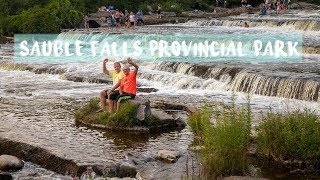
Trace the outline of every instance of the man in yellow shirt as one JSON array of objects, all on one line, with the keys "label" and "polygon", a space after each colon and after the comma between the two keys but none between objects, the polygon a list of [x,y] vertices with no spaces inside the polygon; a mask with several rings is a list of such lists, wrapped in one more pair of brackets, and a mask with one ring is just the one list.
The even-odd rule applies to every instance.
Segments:
[{"label": "man in yellow shirt", "polygon": [[[108,111],[111,112],[114,110],[115,101],[118,96],[120,95],[119,90],[119,88],[108,95],[108,90],[103,90],[100,92],[100,96],[101,110],[98,111],[100,111],[104,110],[106,106],[106,99],[108,99]],[[109,77],[113,79],[113,86],[117,84],[124,76],[123,70],[122,72],[121,70],[121,66],[119,62],[115,62],[114,65],[114,70],[108,70],[106,67],[106,63],[108,62],[108,58],[103,61],[103,68],[102,66],[103,73],[107,74]]]}]

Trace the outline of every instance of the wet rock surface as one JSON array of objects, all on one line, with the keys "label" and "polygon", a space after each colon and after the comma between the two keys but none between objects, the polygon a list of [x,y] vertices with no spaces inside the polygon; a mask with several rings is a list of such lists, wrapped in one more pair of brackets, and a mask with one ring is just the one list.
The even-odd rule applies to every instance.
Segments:
[{"label": "wet rock surface", "polygon": [[134,103],[137,108],[137,112],[136,117],[138,120],[142,121],[146,120],[146,118],[150,117],[152,113],[151,111],[150,102],[148,99],[135,98],[134,100],[130,100],[130,102]]},{"label": "wet rock surface", "polygon": [[117,168],[118,168],[117,173],[117,177],[121,178],[128,177],[135,178],[137,174],[137,168],[133,165],[126,162],[119,164]]},{"label": "wet rock surface", "polygon": [[25,162],[24,168],[22,170],[14,172],[10,172],[11,176],[12,174],[13,179],[24,179],[28,180],[39,179],[54,180],[58,179],[65,180],[72,180],[72,177],[59,174],[57,174],[57,173],[43,168],[38,165],[29,162]]},{"label": "wet rock surface", "polygon": [[[72,174],[76,174],[79,168],[77,164],[71,160],[65,159],[57,156],[45,149],[40,147],[36,147],[25,143],[12,141],[8,139],[4,139],[0,138],[0,150],[1,152],[14,154],[18,156],[27,161],[32,161],[33,163],[40,164],[45,168],[52,170],[61,174],[66,174],[70,175]],[[15,157],[2,155],[0,158],[0,168],[5,171],[14,170],[20,170],[23,166],[23,162]]]}]

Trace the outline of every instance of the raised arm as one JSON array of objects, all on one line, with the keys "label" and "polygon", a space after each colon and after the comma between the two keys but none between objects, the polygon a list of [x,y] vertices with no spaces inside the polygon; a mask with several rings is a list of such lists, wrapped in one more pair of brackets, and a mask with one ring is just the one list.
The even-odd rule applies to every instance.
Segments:
[{"label": "raised arm", "polygon": [[134,68],[134,73],[137,74],[139,66],[135,63],[133,62],[132,58],[129,57],[127,60],[128,60],[128,64],[132,65],[133,67],[134,65],[135,70]]},{"label": "raised arm", "polygon": [[103,73],[107,74],[108,75],[109,75],[109,71],[106,67],[106,64],[108,61],[107,57],[106,59],[104,59],[102,67]]}]

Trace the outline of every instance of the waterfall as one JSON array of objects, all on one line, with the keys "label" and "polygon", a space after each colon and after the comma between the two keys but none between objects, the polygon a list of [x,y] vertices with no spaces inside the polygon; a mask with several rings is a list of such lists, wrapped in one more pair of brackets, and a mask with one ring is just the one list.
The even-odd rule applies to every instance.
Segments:
[{"label": "waterfall", "polygon": [[231,86],[231,90],[246,92],[267,96],[273,96],[310,101],[318,101],[320,81],[310,80],[302,78],[298,78],[284,77],[268,76],[257,73],[247,72],[238,73],[232,82]]},{"label": "waterfall", "polygon": [[[175,76],[171,79],[167,79],[165,83],[172,84],[180,84],[179,86],[185,88],[197,88],[210,90],[213,88],[205,88],[210,86],[204,85],[204,81],[199,79],[207,79],[207,82],[213,79],[219,82],[214,84],[220,87],[223,83],[223,89],[227,90],[250,93],[266,96],[272,96],[311,101],[319,101],[320,99],[319,95],[320,87],[320,77],[306,78],[301,77],[301,73],[298,77],[297,73],[294,75],[286,73],[276,72],[278,73],[267,72],[263,72],[263,70],[252,70],[242,67],[227,65],[205,64],[174,63],[166,62],[157,64],[155,68],[159,70],[163,70],[175,73],[181,73],[189,76],[188,81],[184,81],[181,83],[180,76]],[[154,80],[165,79],[165,76],[158,78],[149,78]],[[195,80],[189,78],[196,76],[201,78]]]},{"label": "waterfall", "polygon": [[278,27],[283,28],[287,30],[293,30],[314,31],[320,31],[320,22],[318,18],[310,18],[300,19],[292,18],[294,19],[287,18],[283,19],[279,18],[257,18],[247,17],[233,18],[227,17],[229,18],[220,19],[198,20],[191,20],[183,24],[183,25],[188,26],[224,26],[229,27],[238,26],[242,27],[244,26],[244,22],[248,22],[249,27]]}]

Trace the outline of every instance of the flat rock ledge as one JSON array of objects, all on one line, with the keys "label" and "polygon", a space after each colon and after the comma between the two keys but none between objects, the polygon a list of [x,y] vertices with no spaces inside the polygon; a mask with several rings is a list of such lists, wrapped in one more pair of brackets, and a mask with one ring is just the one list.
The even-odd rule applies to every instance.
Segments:
[{"label": "flat rock ledge", "polygon": [[[134,165],[127,162],[107,162],[103,164],[86,164],[77,162],[71,159],[67,159],[63,157],[58,156],[52,152],[43,148],[35,146],[21,142],[15,141],[5,138],[0,138],[0,152],[7,155],[1,155],[2,162],[8,162],[10,165],[13,162],[20,166],[22,165],[21,162],[24,163],[20,159],[40,165],[42,167],[60,174],[80,177],[83,174],[87,171],[88,167],[92,168],[95,173],[98,177],[119,178],[127,178],[125,177],[135,178],[137,174],[137,169]],[[7,168],[4,171],[0,170],[0,180],[11,180],[12,178],[10,172],[12,169],[6,172],[8,166],[4,166]]]},{"label": "flat rock ledge", "polygon": [[179,118],[174,119],[173,117],[167,118],[168,119],[164,118],[169,116],[168,114],[161,110],[153,110],[152,114],[156,115],[157,114],[161,114],[164,116],[156,116],[160,118],[161,118],[159,123],[156,124],[151,126],[142,126],[122,127],[114,127],[106,125],[100,124],[94,124],[88,123],[78,119],[76,119],[76,124],[81,124],[85,126],[93,128],[106,130],[117,131],[125,132],[135,134],[142,134],[158,132],[176,128],[177,129],[183,129],[186,125],[186,123]]},{"label": "flat rock ledge", "polygon": [[129,101],[135,104],[137,108],[137,112],[136,117],[138,120],[142,122],[152,115],[158,118],[158,121],[157,121],[151,125],[141,125],[126,127],[116,126],[110,126],[102,124],[89,123],[82,120],[83,119],[77,119],[76,117],[76,123],[82,125],[93,128],[101,129],[105,130],[118,131],[135,134],[144,134],[149,133],[160,132],[169,130],[174,129],[183,129],[186,125],[186,124],[181,118],[177,117],[174,118],[173,116],[160,109],[154,109],[150,107],[150,101],[144,99],[138,98],[134,100]]}]

